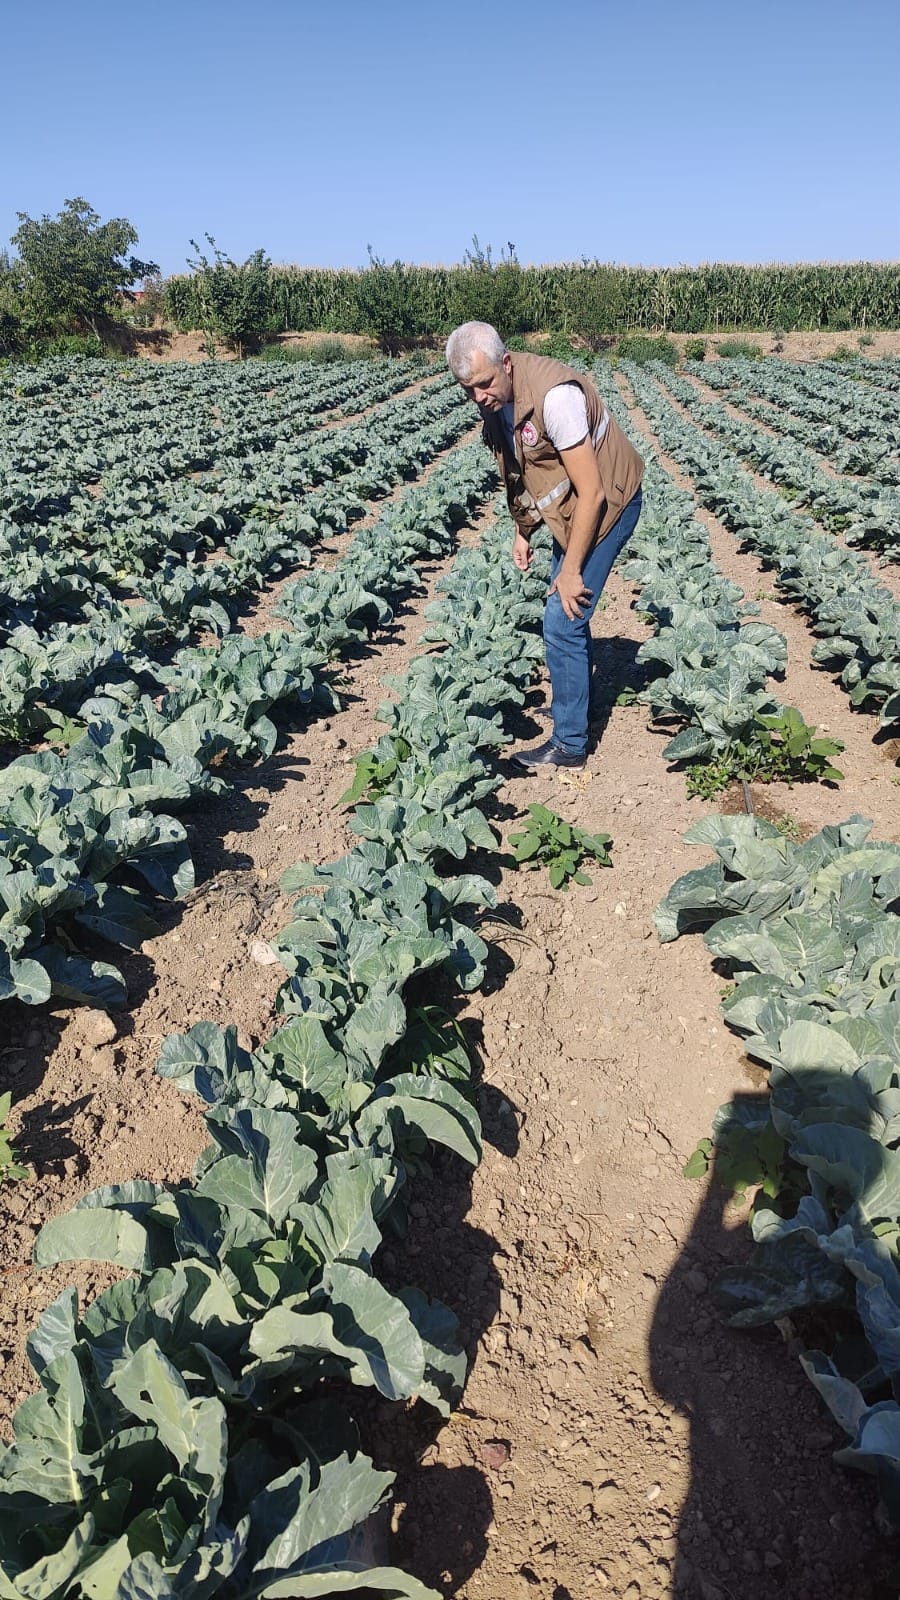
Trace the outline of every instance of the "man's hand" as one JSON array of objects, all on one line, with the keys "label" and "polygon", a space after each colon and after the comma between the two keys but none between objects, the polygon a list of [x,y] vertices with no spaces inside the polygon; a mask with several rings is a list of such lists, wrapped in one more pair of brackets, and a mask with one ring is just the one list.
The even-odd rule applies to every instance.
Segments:
[{"label": "man's hand", "polygon": [[592,591],[585,587],[581,573],[576,569],[568,570],[564,561],[547,594],[558,593],[566,616],[571,620],[580,619],[583,615],[582,605],[586,607],[592,597]]},{"label": "man's hand", "polygon": [[514,536],[512,547],[513,562],[520,571],[526,571],[530,568],[534,554],[530,542],[518,529]]}]

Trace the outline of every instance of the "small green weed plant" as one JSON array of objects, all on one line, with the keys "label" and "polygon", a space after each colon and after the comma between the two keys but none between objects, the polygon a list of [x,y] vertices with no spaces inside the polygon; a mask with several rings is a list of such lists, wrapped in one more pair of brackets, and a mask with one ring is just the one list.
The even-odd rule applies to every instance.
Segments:
[{"label": "small green weed plant", "polygon": [[6,1125],[11,1105],[11,1092],[0,1095],[0,1184],[5,1180],[23,1180],[30,1177],[30,1170],[18,1161],[17,1152],[11,1141]]},{"label": "small green weed plant", "polygon": [[612,843],[611,836],[604,833],[590,834],[574,826],[545,806],[534,803],[528,807],[525,831],[509,835],[517,865],[532,869],[547,866],[552,888],[568,889],[570,882],[587,885],[593,881],[580,865],[586,857],[594,858],[601,866],[612,867],[609,848]]},{"label": "small green weed plant", "polygon": [[613,353],[616,360],[626,359],[638,364],[654,361],[660,361],[674,368],[678,363],[678,351],[673,342],[664,336],[654,336],[636,333],[626,335],[620,338]]},{"label": "small green weed plant", "polygon": [[76,357],[84,359],[102,359],[106,354],[102,341],[96,334],[64,333],[35,341],[27,351],[27,360],[37,362],[49,357]]},{"label": "small green weed plant", "polygon": [[716,753],[709,761],[696,763],[688,769],[688,797],[712,798],[737,780],[754,781],[764,783],[778,781],[812,781],[839,782],[845,776],[833,763],[833,758],[845,748],[842,741],[816,735],[815,726],[806,724],[799,710],[794,707],[784,707],[777,714],[755,716],[750,738],[746,741],[735,741]]},{"label": "small green weed plant", "polygon": [[762,1128],[742,1126],[737,1120],[723,1122],[715,1139],[702,1138],[681,1173],[689,1180],[701,1180],[712,1174],[717,1182],[732,1193],[739,1202],[745,1201],[747,1188],[755,1189],[754,1209],[759,1209],[776,1199],[785,1187],[786,1144],[768,1120]]},{"label": "small green weed plant", "polygon": [[725,359],[738,359],[759,360],[763,359],[764,353],[760,347],[748,340],[726,340],[718,344],[717,351],[719,357]]},{"label": "small green weed plant", "polygon": [[584,356],[584,350],[576,347],[567,333],[561,332],[551,332],[537,337],[527,337],[523,335],[513,335],[509,341],[509,348],[545,356],[568,363]]},{"label": "small green weed plant", "polygon": [[338,338],[324,338],[301,345],[276,342],[264,343],[257,359],[291,364],[298,363],[325,365],[367,358],[374,354],[368,347],[363,347],[360,351],[352,350]]},{"label": "small green weed plant", "polygon": [[707,339],[700,337],[694,337],[686,340],[684,348],[684,360],[689,361],[705,361],[707,350]]}]

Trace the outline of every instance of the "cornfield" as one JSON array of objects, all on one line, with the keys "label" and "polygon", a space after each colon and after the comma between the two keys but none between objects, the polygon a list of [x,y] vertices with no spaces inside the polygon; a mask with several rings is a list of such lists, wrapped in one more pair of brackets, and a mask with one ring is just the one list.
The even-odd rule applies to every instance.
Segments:
[{"label": "cornfield", "polygon": [[[715,263],[696,268],[631,268],[592,263],[528,267],[505,261],[488,268],[467,266],[441,267],[394,265],[389,270],[403,299],[409,330],[422,334],[447,332],[474,304],[503,305],[504,332],[557,331],[574,334],[622,333],[637,329],[667,332],[698,332],[708,330],[894,328],[900,326],[900,267],[895,263],[868,263],[743,266]],[[360,292],[373,268],[362,271],[282,267],[271,270],[268,332],[305,329],[327,332],[362,332],[368,326]],[[193,277],[173,277],[166,286],[168,314],[184,329],[201,325],[200,304]]]}]

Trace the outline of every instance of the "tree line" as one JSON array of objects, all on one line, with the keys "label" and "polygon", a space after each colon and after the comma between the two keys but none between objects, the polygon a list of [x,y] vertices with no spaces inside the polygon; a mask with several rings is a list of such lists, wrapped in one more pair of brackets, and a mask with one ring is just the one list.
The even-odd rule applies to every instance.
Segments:
[{"label": "tree line", "polygon": [[460,322],[474,318],[491,321],[509,337],[539,331],[561,334],[596,349],[617,336],[639,330],[689,333],[716,330],[841,330],[900,328],[900,273],[896,264],[876,263],[631,268],[595,262],[522,267],[511,242],[497,257],[475,237],[459,265],[435,268],[382,259],[370,247],[368,267],[358,270],[275,267],[262,248],[240,263],[231,260],[208,233],[203,246],[192,240],[187,272],[163,280],[156,265],[130,253],[139,236],[127,218],[102,220],[85,199],[68,199],[56,218],[33,219],[21,212],[11,252],[0,252],[0,355],[41,353],[57,342],[86,336],[101,347],[110,321],[135,320],[134,284],[141,279],[140,317],[168,321],[184,331],[196,329],[244,354],[279,332],[302,329],[370,335],[388,354],[414,342],[438,339]]}]

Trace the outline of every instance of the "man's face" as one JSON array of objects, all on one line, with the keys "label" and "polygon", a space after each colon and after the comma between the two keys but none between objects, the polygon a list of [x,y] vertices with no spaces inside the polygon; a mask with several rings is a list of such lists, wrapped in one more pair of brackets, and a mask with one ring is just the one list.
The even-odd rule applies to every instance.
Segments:
[{"label": "man's face", "polygon": [[476,352],[473,359],[469,382],[462,384],[465,394],[476,403],[482,413],[497,412],[513,398],[512,365],[509,354],[504,354],[501,364],[496,366],[485,358],[480,352]]}]

